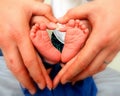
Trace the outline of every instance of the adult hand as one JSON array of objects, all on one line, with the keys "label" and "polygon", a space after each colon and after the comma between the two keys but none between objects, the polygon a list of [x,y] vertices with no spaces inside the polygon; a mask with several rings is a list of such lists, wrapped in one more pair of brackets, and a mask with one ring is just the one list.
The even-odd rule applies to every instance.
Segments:
[{"label": "adult hand", "polygon": [[69,81],[75,82],[86,78],[87,77],[92,76],[92,75],[105,69],[107,65],[106,63],[107,63],[111,62],[118,52],[119,52],[120,48],[120,13],[118,9],[120,8],[120,2],[119,0],[113,1],[115,0],[96,0],[91,2],[69,10],[65,16],[58,21],[61,23],[65,23],[70,19],[88,19],[91,24],[92,28],[92,30],[90,35],[84,46],[77,55],[71,63],[71,61],[67,63],[63,69],[59,72],[54,81],[54,86],[56,86],[57,85],[59,81],[63,84]]},{"label": "adult hand", "polygon": [[30,29],[29,25],[31,17],[34,15],[41,15],[46,17],[49,21],[56,22],[56,19],[53,17],[52,12],[49,6],[42,3],[41,4],[39,0],[2,0],[0,4],[0,14],[1,12],[0,19],[0,48],[1,48],[5,58],[8,67],[19,81],[20,81],[20,83],[32,93],[34,94],[36,90],[33,84],[33,81],[35,81],[42,90],[46,85],[46,82],[49,87],[53,86],[52,85],[51,82],[44,68],[40,59],[37,55],[29,37],[29,33]]}]

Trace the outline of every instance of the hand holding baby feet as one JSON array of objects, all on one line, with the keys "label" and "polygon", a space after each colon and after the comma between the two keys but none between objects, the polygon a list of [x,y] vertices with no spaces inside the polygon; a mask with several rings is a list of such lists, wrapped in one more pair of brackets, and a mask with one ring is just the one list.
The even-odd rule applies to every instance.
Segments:
[{"label": "hand holding baby feet", "polygon": [[[86,40],[89,34],[89,32],[91,29],[91,27],[88,21],[86,20],[75,20],[71,19],[73,20],[69,20],[69,22],[63,25],[58,23],[56,24],[52,22],[48,24],[43,23],[37,24],[34,25],[31,30],[30,34],[31,34],[30,36],[33,43],[39,52],[46,60],[47,61],[50,63],[56,63],[60,61],[60,58],[62,62],[65,63],[69,61],[71,59],[78,53],[85,43]],[[56,30],[65,31],[66,33],[65,38],[64,47],[61,54],[61,59],[60,57],[60,53],[52,44],[50,39],[48,35],[47,29],[52,30]]]},{"label": "hand holding baby feet", "polygon": [[64,63],[68,62],[71,59],[78,53],[85,43],[86,40],[89,34],[90,28],[90,24],[85,20],[70,20],[69,22],[63,25],[58,23],[57,24],[53,23],[52,22],[46,25],[43,23],[42,23],[39,25],[37,24],[32,27],[31,34],[31,38],[33,43],[40,53],[45,59],[51,63],[50,61],[54,62],[55,63],[60,61],[60,53],[52,44],[49,37],[47,32],[46,30],[47,28],[51,30],[52,30],[56,29],[54,30],[66,31],[65,41],[63,50],[61,54],[61,61]]}]

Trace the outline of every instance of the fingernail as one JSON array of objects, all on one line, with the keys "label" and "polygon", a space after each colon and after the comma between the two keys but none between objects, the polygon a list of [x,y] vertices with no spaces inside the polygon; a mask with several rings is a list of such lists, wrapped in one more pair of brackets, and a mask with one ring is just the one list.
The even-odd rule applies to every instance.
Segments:
[{"label": "fingernail", "polygon": [[52,83],[48,83],[47,86],[47,88],[51,91],[53,87],[53,84]]},{"label": "fingernail", "polygon": [[50,91],[52,90],[52,87],[48,86],[47,86]]},{"label": "fingernail", "polygon": [[30,94],[34,95],[36,92],[35,90],[29,90]]},{"label": "fingernail", "polygon": [[45,87],[43,84],[39,83],[38,84],[39,87],[42,91]]},{"label": "fingernail", "polygon": [[72,85],[75,85],[76,82],[72,82]]},{"label": "fingernail", "polygon": [[65,80],[60,83],[65,84],[72,81],[69,80]]},{"label": "fingernail", "polygon": [[57,86],[58,85],[53,85],[53,91]]},{"label": "fingernail", "polygon": [[65,80],[60,83],[65,84],[69,81]]}]

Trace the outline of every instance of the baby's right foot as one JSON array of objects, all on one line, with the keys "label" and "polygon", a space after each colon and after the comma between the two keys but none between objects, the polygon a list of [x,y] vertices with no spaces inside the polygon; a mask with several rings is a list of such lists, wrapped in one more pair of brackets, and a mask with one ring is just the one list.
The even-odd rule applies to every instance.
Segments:
[{"label": "baby's right foot", "polygon": [[86,40],[89,34],[90,29],[89,29],[90,27],[91,26],[87,24],[89,23],[85,20],[71,20],[66,24],[67,28],[66,26],[67,29],[66,30],[65,41],[63,50],[61,56],[62,62],[65,63],[69,61],[71,59],[78,53],[85,43]]},{"label": "baby's right foot", "polygon": [[49,36],[47,31],[46,30],[46,26],[47,25],[43,24],[38,25],[40,24],[35,24],[32,28],[30,32],[30,37],[34,45],[37,49],[41,55],[42,55],[46,62],[54,64],[60,61],[61,54],[52,44]]}]

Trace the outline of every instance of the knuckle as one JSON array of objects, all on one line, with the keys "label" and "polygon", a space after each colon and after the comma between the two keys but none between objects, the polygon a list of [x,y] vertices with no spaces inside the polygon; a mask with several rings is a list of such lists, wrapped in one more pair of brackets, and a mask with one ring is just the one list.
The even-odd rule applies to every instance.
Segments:
[{"label": "knuckle", "polygon": [[73,77],[73,75],[72,71],[69,71],[66,79],[69,79]]},{"label": "knuckle", "polygon": [[46,84],[44,79],[42,75],[40,74],[36,74],[36,76],[35,74],[33,78],[34,80],[37,84],[42,84],[44,87],[45,85]]},{"label": "knuckle", "polygon": [[9,24],[8,26],[7,24],[3,33],[4,34],[0,36],[0,45],[4,45],[2,46],[9,44],[7,45],[11,45],[7,42],[17,42],[17,41],[21,42],[21,41],[24,36],[22,32],[20,32],[20,30],[15,27],[13,26],[15,25],[11,25]]},{"label": "knuckle", "polygon": [[52,9],[50,5],[46,4],[45,5],[45,10],[48,12],[52,12]]},{"label": "knuckle", "polygon": [[9,32],[12,38],[12,35],[14,38],[15,34],[16,36],[17,30],[14,26],[10,25],[6,28],[7,32]]},{"label": "knuckle", "polygon": [[105,35],[103,36],[102,36],[99,38],[98,39],[96,42],[96,47],[93,49],[97,50],[104,47],[110,43],[111,41],[111,37],[109,35]]},{"label": "knuckle", "polygon": [[0,35],[0,44],[2,45],[6,44],[5,45],[7,44],[5,43],[10,44],[6,42],[9,42],[11,38],[12,28],[11,28],[7,26],[6,27],[4,31],[3,29],[3,33],[4,34]]},{"label": "knuckle", "polygon": [[10,38],[16,41],[21,40],[22,37],[24,37],[23,32],[20,31],[19,28],[14,27],[14,25],[9,25],[6,30],[8,30],[6,31],[10,33],[8,33]]},{"label": "knuckle", "polygon": [[81,62],[79,62],[81,58],[79,55],[76,59],[77,62],[78,60],[79,64],[79,68],[83,68],[84,70],[83,66],[84,68],[86,61],[85,63],[83,59]]},{"label": "knuckle", "polygon": [[114,42],[114,44],[111,44],[113,45],[109,47],[109,52],[115,52],[119,51],[119,45],[120,43],[118,43],[116,42],[118,41]]},{"label": "knuckle", "polygon": [[38,76],[34,76],[36,83],[40,83],[41,81]]},{"label": "knuckle", "polygon": [[114,46],[112,46],[109,48],[109,52],[115,52],[117,50],[116,46],[112,45]]},{"label": "knuckle", "polygon": [[102,71],[106,69],[106,66],[102,66],[102,68],[101,66],[99,70]]},{"label": "knuckle", "polygon": [[[80,70],[82,67],[82,70],[86,69],[87,65],[88,66],[87,62],[89,62],[88,59],[83,60],[85,61],[80,62],[79,66]],[[80,59],[79,58],[79,60],[80,60]]]},{"label": "knuckle", "polygon": [[[10,33],[10,37],[14,40],[21,41],[22,39],[23,38],[24,38],[26,34],[25,30],[27,29],[21,29],[14,26],[16,25],[9,25],[8,32]],[[23,33],[23,31],[24,31],[24,32]]]},{"label": "knuckle", "polygon": [[36,61],[33,59],[28,59],[30,60],[27,59],[23,61],[25,62],[24,63],[27,68],[31,68],[33,64],[34,66],[36,64]]},{"label": "knuckle", "polygon": [[[7,64],[7,67],[11,70],[13,74],[17,75],[18,74],[24,74],[24,71],[22,67],[16,67],[16,65],[14,64],[9,64],[11,63]],[[12,63],[14,62],[12,61],[11,61]]]},{"label": "knuckle", "polygon": [[22,34],[23,33],[18,30],[14,29],[11,35],[11,38],[14,38],[12,39],[19,43],[22,42],[24,35]]},{"label": "knuckle", "polygon": [[111,37],[107,36],[106,35],[103,39],[104,44],[103,42],[104,45],[109,44],[110,40],[111,42]]},{"label": "knuckle", "polygon": [[96,73],[96,70],[94,70],[91,68],[89,68],[88,71],[88,75],[91,76]]},{"label": "knuckle", "polygon": [[112,39],[112,38],[109,34],[107,35],[103,35],[105,36],[101,37],[100,44],[104,46],[108,45],[111,41]]},{"label": "knuckle", "polygon": [[44,84],[43,80],[40,78],[40,75],[35,75],[37,76],[34,76],[36,83]]}]

